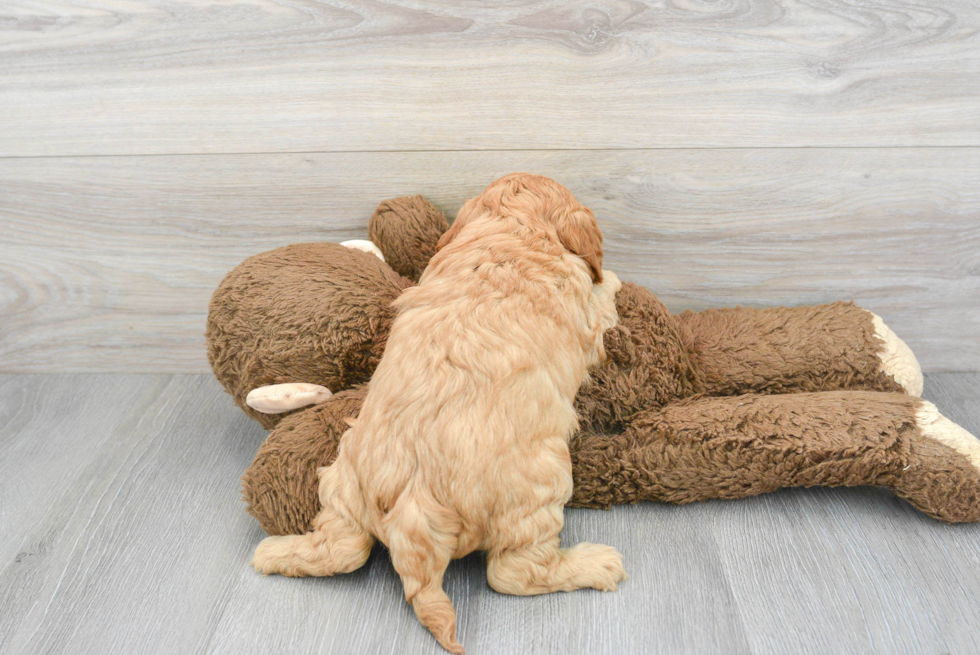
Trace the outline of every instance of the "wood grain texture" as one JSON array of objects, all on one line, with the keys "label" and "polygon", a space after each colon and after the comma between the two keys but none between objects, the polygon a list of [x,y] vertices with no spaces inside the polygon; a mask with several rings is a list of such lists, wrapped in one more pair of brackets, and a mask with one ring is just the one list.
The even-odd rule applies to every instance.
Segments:
[{"label": "wood grain texture", "polygon": [[[384,550],[379,547],[363,570],[329,579],[290,579],[258,576],[246,564],[262,533],[238,499],[238,479],[265,433],[242,415],[209,376],[0,375],[0,508],[0,653],[168,653],[443,653],[415,618]],[[471,653],[667,653],[798,654],[886,652],[971,654],[980,650],[980,631],[975,616],[980,584],[980,525],[948,526],[927,518],[884,491],[867,488],[788,490],[752,499],[675,506],[647,503],[605,511],[567,510],[563,540],[567,545],[588,539],[620,547],[631,577],[616,593],[581,592],[522,598],[494,594],[487,585],[482,557],[471,556],[451,565],[445,586],[458,611],[461,640]],[[980,434],[980,373],[928,375],[925,394],[950,418]],[[70,439],[63,436],[66,417],[75,417]]]},{"label": "wood grain texture", "polygon": [[[99,450],[110,444],[114,432],[132,427],[131,414],[127,409],[133,406],[142,407],[148,397],[161,392],[161,378],[151,376],[105,376],[88,378],[2,375],[0,379],[0,458],[4,463],[0,486],[0,563],[17,559],[22,536],[42,523],[48,511],[64,497],[66,483],[77,478],[99,458]],[[34,544],[35,555],[47,552],[51,544],[46,539]],[[0,647],[5,632],[0,626]]]},{"label": "wood grain texture", "polygon": [[928,3],[761,0],[588,0],[503,3],[358,0],[326,3],[309,0],[202,0],[193,4],[147,0],[105,0],[94,5],[80,0],[8,0],[3,7],[0,156],[396,150],[465,150],[664,147],[980,145],[980,6],[967,0],[932,0]]},{"label": "wood grain texture", "polygon": [[[58,425],[47,408],[53,403],[63,403],[73,414],[102,413],[111,429],[77,426],[71,443],[59,443],[60,456],[3,457],[0,480],[24,467],[46,465],[61,477],[29,484],[46,498],[29,519],[5,524],[3,532],[18,538],[18,556],[4,558],[0,575],[0,653],[189,653],[199,651],[212,633],[227,600],[227,586],[247,563],[246,552],[258,536],[256,527],[243,517],[238,480],[263,435],[261,428],[244,418],[207,376],[81,376],[53,377],[42,394],[46,400],[32,404],[34,422],[52,429]],[[44,440],[42,435],[17,430],[4,438],[14,443]],[[30,386],[35,379],[7,376],[5,387]]]},{"label": "wood grain texture", "polygon": [[980,148],[760,149],[572,152],[369,153],[0,159],[0,371],[207,372],[203,335],[208,298],[224,274],[248,256],[287,243],[365,237],[367,219],[380,199],[421,192],[450,214],[497,176],[520,169],[555,176],[596,212],[606,237],[606,266],[654,291],[674,310],[733,305],[812,304],[850,298],[879,314],[914,350],[927,370],[980,370]]}]

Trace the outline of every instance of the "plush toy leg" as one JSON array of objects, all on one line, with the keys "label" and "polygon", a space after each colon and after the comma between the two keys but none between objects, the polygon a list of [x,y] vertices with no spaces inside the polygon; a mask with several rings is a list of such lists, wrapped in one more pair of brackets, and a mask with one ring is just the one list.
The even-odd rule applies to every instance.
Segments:
[{"label": "plush toy leg", "polygon": [[[569,506],[605,507],[644,500],[683,503],[716,498],[746,497],[793,486],[886,486],[927,514],[948,522],[980,521],[980,441],[940,415],[932,404],[903,394],[863,392],[828,392],[786,395],[703,398],[640,414],[625,434],[610,436],[582,433],[570,442],[575,489]],[[319,509],[317,468],[333,463],[348,418],[358,413],[367,389],[361,388],[338,393],[324,403],[286,417],[270,435],[243,476],[243,495],[251,513],[269,535],[302,534],[311,531]]]},{"label": "plush toy leg", "polygon": [[571,445],[576,486],[571,505],[598,507],[648,500],[681,503],[717,498],[743,498],[792,486],[851,486],[866,485],[887,487],[926,514],[947,522],[972,522],[980,520],[980,441],[941,415],[932,404],[903,394],[850,391],[836,392],[708,398],[684,402],[638,415],[627,433],[615,436],[581,435]]},{"label": "plush toy leg", "polygon": [[676,316],[683,340],[703,373],[708,395],[733,395],[745,393],[787,393],[803,391],[858,390],[897,391],[919,396],[922,390],[922,377],[919,365],[911,351],[877,316],[850,303],[838,302],[832,304],[792,308],[779,307],[762,309],[738,308],[708,310],[697,313],[688,311]]}]

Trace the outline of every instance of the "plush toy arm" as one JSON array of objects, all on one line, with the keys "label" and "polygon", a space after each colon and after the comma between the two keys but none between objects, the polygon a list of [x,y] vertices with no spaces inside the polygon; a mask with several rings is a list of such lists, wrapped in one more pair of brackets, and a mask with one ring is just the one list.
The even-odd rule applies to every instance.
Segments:
[{"label": "plush toy arm", "polygon": [[625,434],[614,436],[583,434],[571,443],[576,488],[570,505],[597,507],[648,500],[682,503],[718,498],[740,498],[796,486],[851,486],[866,485],[887,487],[926,514],[947,522],[974,522],[980,520],[980,440],[940,415],[933,404],[903,394],[855,391],[703,398],[639,414]]},{"label": "plush toy arm", "polygon": [[918,363],[911,351],[877,316],[850,303],[838,302],[832,304],[791,308],[779,307],[763,309],[737,308],[688,312],[675,316],[683,341],[703,374],[707,393],[711,395],[732,395],[744,393],[787,393],[803,391],[858,390],[895,391],[920,396],[922,389],[922,376]]}]

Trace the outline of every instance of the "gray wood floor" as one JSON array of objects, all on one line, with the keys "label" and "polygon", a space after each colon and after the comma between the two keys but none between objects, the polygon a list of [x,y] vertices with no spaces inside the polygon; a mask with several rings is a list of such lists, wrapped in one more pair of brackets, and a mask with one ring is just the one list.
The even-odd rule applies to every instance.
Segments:
[{"label": "gray wood floor", "polygon": [[[262,534],[239,500],[238,479],[265,435],[260,427],[244,418],[208,375],[0,375],[0,653],[439,653],[406,604],[385,552],[378,548],[364,569],[338,578],[300,580],[258,576],[246,564]],[[458,610],[461,638],[469,653],[980,653],[980,525],[947,526],[921,515],[885,491],[873,489],[797,489],[746,500],[675,506],[645,504],[608,511],[568,510],[564,541],[594,540],[621,548],[631,577],[616,593],[580,592],[532,598],[506,597],[489,590],[478,555],[453,564],[445,585]],[[925,395],[965,428],[980,434],[980,373],[949,373],[928,375]]]}]

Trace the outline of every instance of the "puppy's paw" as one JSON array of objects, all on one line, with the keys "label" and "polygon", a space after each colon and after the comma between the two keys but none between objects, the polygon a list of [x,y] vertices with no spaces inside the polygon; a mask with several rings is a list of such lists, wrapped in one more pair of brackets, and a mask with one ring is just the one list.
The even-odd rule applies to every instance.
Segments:
[{"label": "puppy's paw", "polygon": [[578,571],[577,577],[581,587],[589,587],[604,591],[616,591],[619,582],[626,581],[628,577],[623,566],[622,555],[613,547],[604,545],[588,543],[581,543],[566,552],[566,557],[574,555]]},{"label": "puppy's paw", "polygon": [[288,536],[271,536],[262,540],[253,555],[251,565],[257,572],[267,575],[275,573],[285,575],[298,575],[290,565],[296,554],[298,542],[303,537],[299,535],[290,535]]}]

